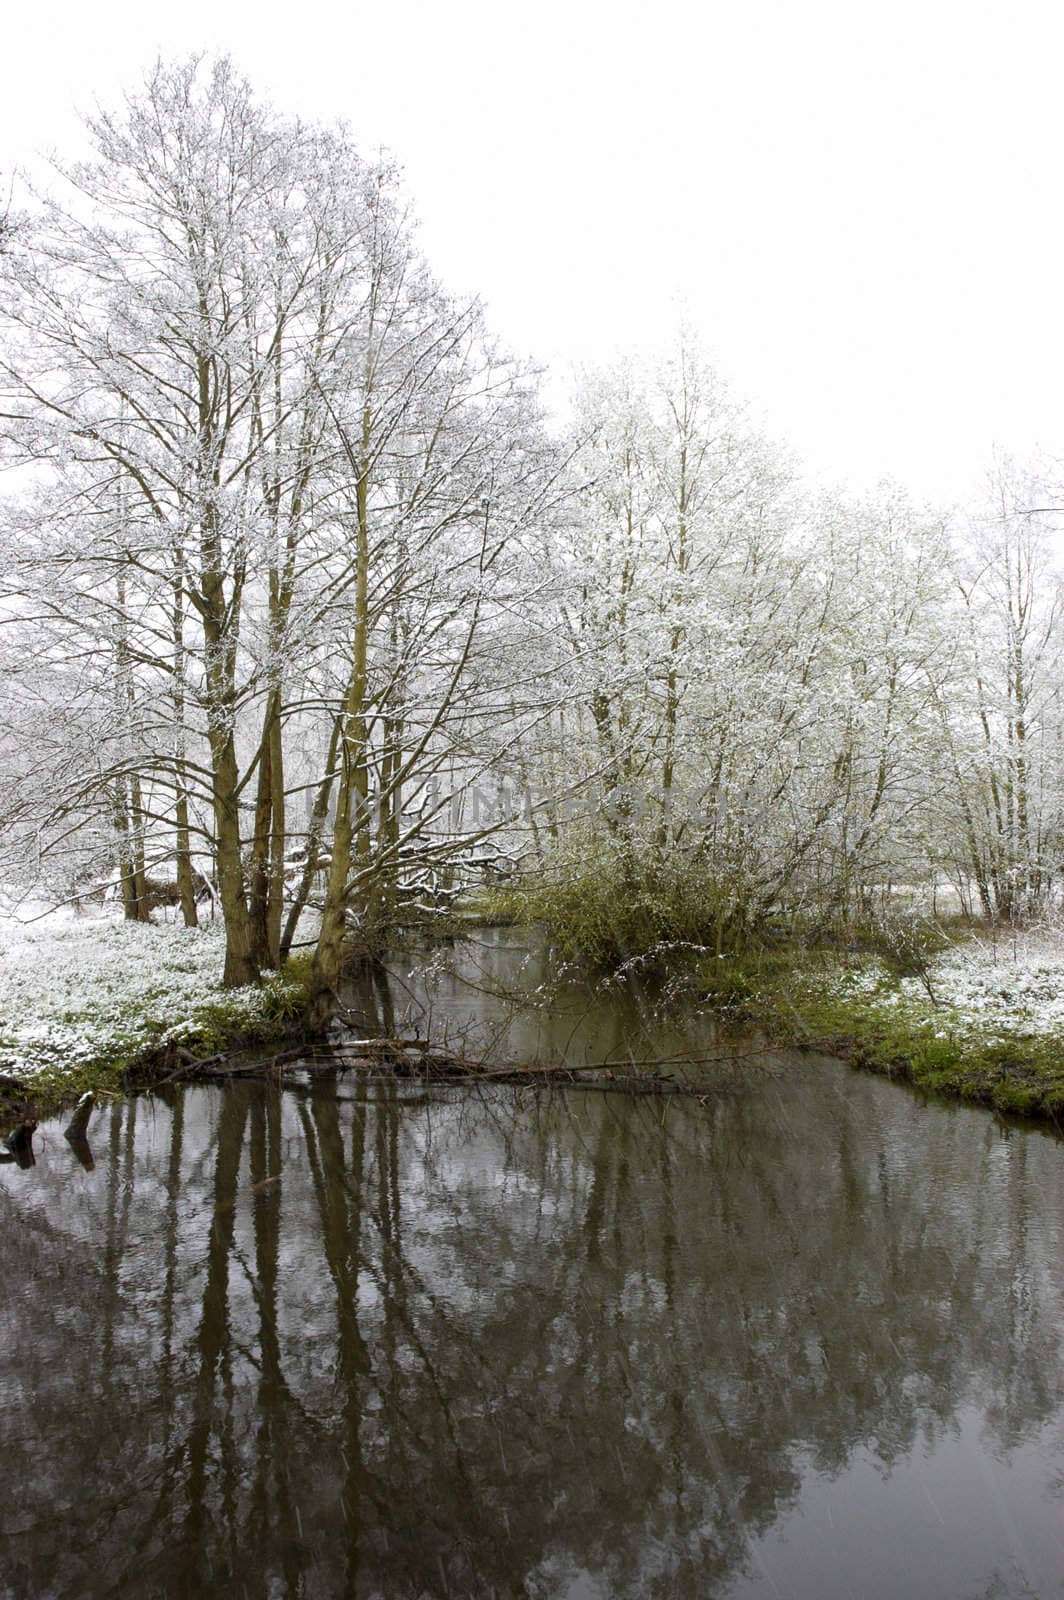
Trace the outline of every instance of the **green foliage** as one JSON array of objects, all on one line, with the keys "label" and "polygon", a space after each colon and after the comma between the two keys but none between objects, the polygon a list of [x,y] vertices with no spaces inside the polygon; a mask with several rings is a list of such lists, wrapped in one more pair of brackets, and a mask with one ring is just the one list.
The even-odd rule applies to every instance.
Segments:
[{"label": "green foliage", "polygon": [[734,956],[708,957],[700,965],[697,992],[717,1009],[734,1011],[759,1021],[763,1008],[770,998],[782,1005],[796,978],[815,958],[795,945],[779,948],[762,946]]},{"label": "green foliage", "polygon": [[932,966],[933,960],[948,948],[950,942],[941,925],[931,918],[916,912],[897,912],[887,911],[864,925],[854,928],[854,941],[857,947],[878,958],[895,977],[915,977],[922,983],[930,998],[934,1000]]},{"label": "green foliage", "polygon": [[597,856],[589,855],[560,875],[525,881],[492,897],[491,915],[521,924],[542,924],[551,942],[564,957],[613,970],[632,960],[644,960],[666,955],[680,946],[716,952],[735,947],[746,936],[742,917],[710,876],[695,863],[680,859],[655,863],[625,855],[620,851],[601,850]]}]

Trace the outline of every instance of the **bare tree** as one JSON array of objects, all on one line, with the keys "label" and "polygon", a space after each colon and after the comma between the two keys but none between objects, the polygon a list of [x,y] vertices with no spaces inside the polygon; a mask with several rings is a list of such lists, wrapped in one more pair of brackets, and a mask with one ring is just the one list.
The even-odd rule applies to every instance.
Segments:
[{"label": "bare tree", "polygon": [[[323,860],[328,872],[319,966],[332,975],[349,920],[394,897],[400,869],[452,847],[427,831],[442,807],[426,806],[425,783],[460,739],[475,766],[472,744],[495,714],[522,571],[539,583],[528,546],[558,473],[536,413],[533,375],[495,350],[477,304],[452,304],[421,261],[394,168],[361,160],[345,132],[287,122],[258,100],[226,60],[156,67],[140,94],[90,124],[96,158],[61,174],[65,199],[44,198],[5,264],[1,305],[7,443],[36,480],[8,616],[14,626],[46,604],[56,652],[107,658],[114,728],[105,757],[65,787],[53,820],[110,810],[128,909],[142,915],[146,894],[145,840],[166,829],[186,921],[195,921],[194,852],[208,850],[227,930],[225,983],[251,983],[291,945],[295,921],[282,926],[290,854],[297,834],[307,835],[296,917]],[[313,790],[312,816],[291,827],[289,799]],[[316,774],[300,753],[315,748],[327,757]]]}]

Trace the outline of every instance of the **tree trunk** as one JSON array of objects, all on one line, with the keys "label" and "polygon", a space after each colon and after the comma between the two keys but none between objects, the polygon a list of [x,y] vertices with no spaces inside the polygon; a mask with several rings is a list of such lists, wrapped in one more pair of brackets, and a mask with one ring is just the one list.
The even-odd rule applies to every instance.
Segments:
[{"label": "tree trunk", "polygon": [[180,904],[185,926],[190,929],[198,926],[198,909],[195,891],[195,880],[191,860],[189,818],[187,795],[181,789],[178,794],[176,805],[176,875]]},{"label": "tree trunk", "polygon": [[290,907],[280,944],[280,957],[282,964],[287,960],[291,950],[300,917],[307,904],[320,858],[320,846],[329,807],[339,746],[341,724],[338,718],[334,724],[326,758],[325,772],[318,787],[308,830],[307,853],[299,886]]},{"label": "tree trunk", "polygon": [[321,1018],[340,977],[348,904],[348,893],[356,839],[363,866],[368,864],[369,844],[367,808],[368,790],[366,699],[367,694],[369,561],[368,490],[371,413],[368,403],[363,406],[361,448],[356,489],[356,569],[354,629],[351,672],[342,710],[341,761],[331,862],[320,933],[316,947],[311,980],[314,1013]]}]

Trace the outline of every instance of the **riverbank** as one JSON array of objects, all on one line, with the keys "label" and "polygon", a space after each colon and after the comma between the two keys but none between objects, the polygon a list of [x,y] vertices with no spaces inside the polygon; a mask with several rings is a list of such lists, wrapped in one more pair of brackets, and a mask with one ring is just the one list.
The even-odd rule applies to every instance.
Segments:
[{"label": "riverbank", "polygon": [[219,922],[191,931],[173,923],[136,924],[101,915],[50,914],[31,922],[0,922],[0,1108],[30,1108],[36,1116],[64,1105],[90,1089],[99,1097],[117,1093],[158,1076],[184,1052],[198,1057],[233,1048],[265,1049],[287,1041],[301,1025],[306,1006],[305,961],[291,961],[283,975],[269,975],[259,989],[223,990],[224,936]]},{"label": "riverbank", "polygon": [[[908,949],[902,962],[872,952],[790,945],[754,956],[702,959],[698,992],[717,1010],[754,1022],[778,1045],[816,1050],[933,1093],[1064,1126],[1064,938],[1044,933],[1002,938],[958,934],[934,954]],[[0,1115],[45,1114],[92,1090],[99,1098],[148,1085],[206,1058],[241,1050],[268,1056],[305,1038],[307,959],[292,960],[283,975],[269,975],[260,989],[223,991],[224,937],[219,923],[191,931],[172,922],[132,925],[105,913],[89,916],[48,915],[34,922],[0,921]]]},{"label": "riverbank", "polygon": [[[0,1133],[59,1111],[89,1091],[97,1101],[172,1083],[229,1082],[268,1074],[276,1080],[353,1069],[372,1075],[448,1085],[557,1085],[658,1095],[697,1093],[691,1082],[651,1070],[649,1061],[626,1073],[623,1056],[608,1062],[537,1058],[534,1051],[502,1052],[499,1037],[466,1054],[464,1025],[449,1044],[446,1024],[422,1039],[420,1027],[428,1011],[415,1005],[413,1018],[395,1015],[390,1002],[341,1033],[309,1026],[309,954],[290,961],[283,975],[267,975],[260,989],[223,990],[224,934],[218,922],[190,931],[171,919],[154,924],[127,923],[117,913],[85,915],[47,912],[34,921],[0,920]],[[437,920],[429,939],[429,953],[471,938],[486,920],[475,911]],[[424,958],[425,929],[414,941]],[[539,930],[530,935],[536,948],[543,942]],[[394,954],[405,948],[400,936]]]},{"label": "riverbank", "polygon": [[908,1083],[928,1093],[984,1105],[1002,1113],[1045,1119],[1064,1127],[1064,938],[1044,932],[1001,936],[964,936],[906,970],[872,954],[786,949],[756,959],[709,961],[703,966],[703,993],[716,1004],[733,1008],[766,1028],[777,1043],[840,1056],[854,1065]]}]

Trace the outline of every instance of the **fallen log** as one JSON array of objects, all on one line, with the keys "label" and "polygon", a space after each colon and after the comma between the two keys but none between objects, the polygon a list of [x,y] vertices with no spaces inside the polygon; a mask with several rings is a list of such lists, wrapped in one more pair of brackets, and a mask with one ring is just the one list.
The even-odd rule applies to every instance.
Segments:
[{"label": "fallen log", "polygon": [[475,1059],[419,1039],[399,1038],[338,1039],[294,1045],[267,1058],[248,1059],[247,1050],[236,1050],[198,1059],[183,1051],[183,1061],[162,1083],[181,1081],[225,1081],[274,1077],[284,1081],[289,1074],[311,1075],[329,1072],[356,1072],[375,1081],[403,1080],[457,1087],[492,1085],[555,1085],[631,1094],[693,1096],[704,1100],[708,1085],[652,1070],[631,1070],[666,1065],[726,1064],[741,1057],[730,1055],[609,1063],[581,1067],[559,1062],[501,1063]]}]

